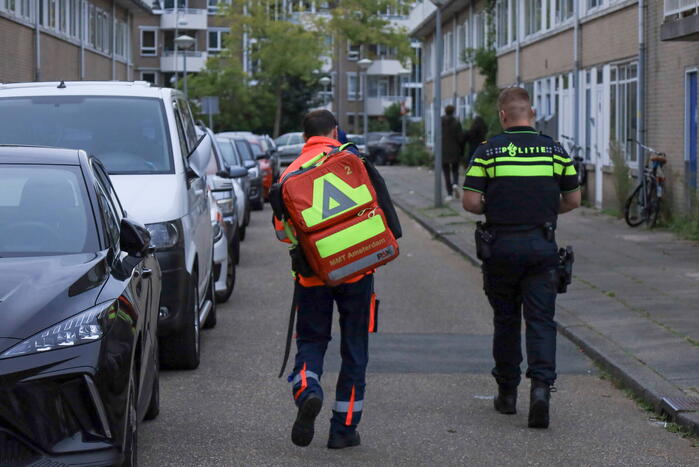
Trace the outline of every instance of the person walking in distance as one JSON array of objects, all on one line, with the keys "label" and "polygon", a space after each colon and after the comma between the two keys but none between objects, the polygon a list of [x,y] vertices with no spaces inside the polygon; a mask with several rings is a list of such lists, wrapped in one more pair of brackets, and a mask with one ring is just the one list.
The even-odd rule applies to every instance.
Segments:
[{"label": "person walking in distance", "polygon": [[451,201],[456,193],[458,197],[458,192],[453,189],[458,188],[459,176],[459,167],[463,152],[463,131],[460,123],[454,115],[455,110],[454,106],[450,105],[445,107],[445,115],[441,117],[442,137],[442,168],[445,180],[447,194],[446,201]]},{"label": "person walking in distance", "polygon": [[556,327],[554,318],[557,289],[557,267],[559,260],[554,234],[558,215],[575,209],[580,205],[581,197],[573,163],[561,144],[533,129],[534,114],[527,90],[515,87],[503,90],[498,99],[499,117],[505,132],[488,140],[479,146],[467,170],[462,202],[464,209],[477,214],[485,214],[486,224],[478,226],[476,233],[477,253],[483,264],[484,290],[494,311],[493,353],[495,364],[492,373],[498,385],[498,394],[494,402],[495,409],[502,414],[516,414],[517,389],[521,378],[521,318],[523,314],[526,323],[527,377],[531,379],[531,392],[528,425],[533,428],[547,428],[549,424],[549,405],[551,388],[556,379]]}]

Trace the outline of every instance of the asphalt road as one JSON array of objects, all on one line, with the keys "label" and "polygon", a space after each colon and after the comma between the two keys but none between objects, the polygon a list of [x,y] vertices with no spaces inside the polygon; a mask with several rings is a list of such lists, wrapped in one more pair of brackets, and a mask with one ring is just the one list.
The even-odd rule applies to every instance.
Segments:
[{"label": "asphalt road", "polygon": [[[552,399],[552,423],[549,430],[527,429],[528,381],[520,387],[519,414],[512,416],[498,415],[491,406],[495,385],[489,374],[492,365],[490,353],[491,313],[482,293],[480,272],[405,216],[400,258],[377,272],[376,289],[381,302],[379,333],[371,337],[365,406],[361,426],[362,446],[338,451],[325,449],[333,400],[327,399],[316,424],[316,438],[308,448],[295,447],[290,440],[290,429],[296,413],[287,381],[276,377],[281,362],[292,288],[286,247],[275,240],[270,223],[270,209],[254,214],[242,252],[235,293],[227,304],[219,306],[218,327],[203,334],[202,362],[198,371],[161,373],[161,413],[157,420],[140,425],[139,452],[141,466],[383,465],[444,465],[499,466],[541,465],[592,466],[699,466],[699,449],[651,420],[650,416],[598,374],[591,361],[563,337],[559,337],[557,390]],[[323,383],[326,394],[332,396],[339,366],[338,338],[329,347]]]}]

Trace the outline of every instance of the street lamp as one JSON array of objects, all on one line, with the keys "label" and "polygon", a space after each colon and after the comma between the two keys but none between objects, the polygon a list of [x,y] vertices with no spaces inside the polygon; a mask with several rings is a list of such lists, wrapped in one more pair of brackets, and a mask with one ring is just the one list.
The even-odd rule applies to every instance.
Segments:
[{"label": "street lamp", "polygon": [[434,172],[434,205],[437,209],[442,206],[441,185],[442,158],[441,111],[441,76],[443,56],[442,46],[441,19],[441,9],[449,0],[430,0],[436,6],[435,29],[435,39],[436,43],[435,52],[435,61],[436,69],[434,74],[433,93],[433,113],[434,161],[435,165]]},{"label": "street lamp", "polygon": [[363,72],[362,76],[363,80],[362,86],[363,126],[363,133],[364,141],[367,141],[368,126],[367,109],[367,71],[373,63],[372,59],[364,58],[357,62],[357,64],[362,72]]},{"label": "street lamp", "polygon": [[[176,37],[174,41],[177,48],[182,49],[184,52],[183,75],[184,77],[184,88],[185,98],[188,98],[187,77],[187,50],[194,46],[196,40],[190,36],[186,35],[182,35],[177,37]],[[177,56],[175,56],[175,65],[177,65]],[[177,69],[177,66],[174,67]]]},{"label": "street lamp", "polygon": [[398,74],[398,79],[400,80],[401,104],[401,130],[403,144],[405,144],[406,138],[406,116],[408,112],[406,105],[406,91],[405,82],[404,78],[406,78],[411,75],[410,71],[404,68]]},{"label": "street lamp", "polygon": [[327,76],[323,76],[323,77],[319,79],[319,83],[324,87],[324,106],[327,106],[328,90],[328,85],[330,85],[331,81],[331,79]]}]

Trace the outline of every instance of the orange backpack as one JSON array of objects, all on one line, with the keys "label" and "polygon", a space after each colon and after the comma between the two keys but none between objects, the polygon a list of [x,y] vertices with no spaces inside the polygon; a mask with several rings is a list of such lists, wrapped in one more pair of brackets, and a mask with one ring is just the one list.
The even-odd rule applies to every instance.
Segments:
[{"label": "orange backpack", "polygon": [[[278,187],[283,205],[285,228],[288,237],[300,246],[306,261],[314,273],[329,286],[336,286],[352,278],[374,269],[395,259],[399,253],[398,244],[377,199],[377,194],[363,160],[343,146],[328,153],[322,153],[305,164],[300,169],[285,176]],[[287,220],[291,221],[295,231],[289,225]]]}]

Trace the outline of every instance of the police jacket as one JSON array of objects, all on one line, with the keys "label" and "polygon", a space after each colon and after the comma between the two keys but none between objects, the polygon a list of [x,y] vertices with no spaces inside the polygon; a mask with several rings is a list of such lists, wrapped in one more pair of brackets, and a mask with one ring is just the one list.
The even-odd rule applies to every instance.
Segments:
[{"label": "police jacket", "polygon": [[565,150],[559,143],[529,127],[510,127],[505,132],[482,143],[477,149],[467,170],[464,189],[483,193],[485,197],[485,213],[487,225],[542,225],[548,222],[555,223],[557,219],[561,193],[578,190],[577,175],[571,159]]}]

